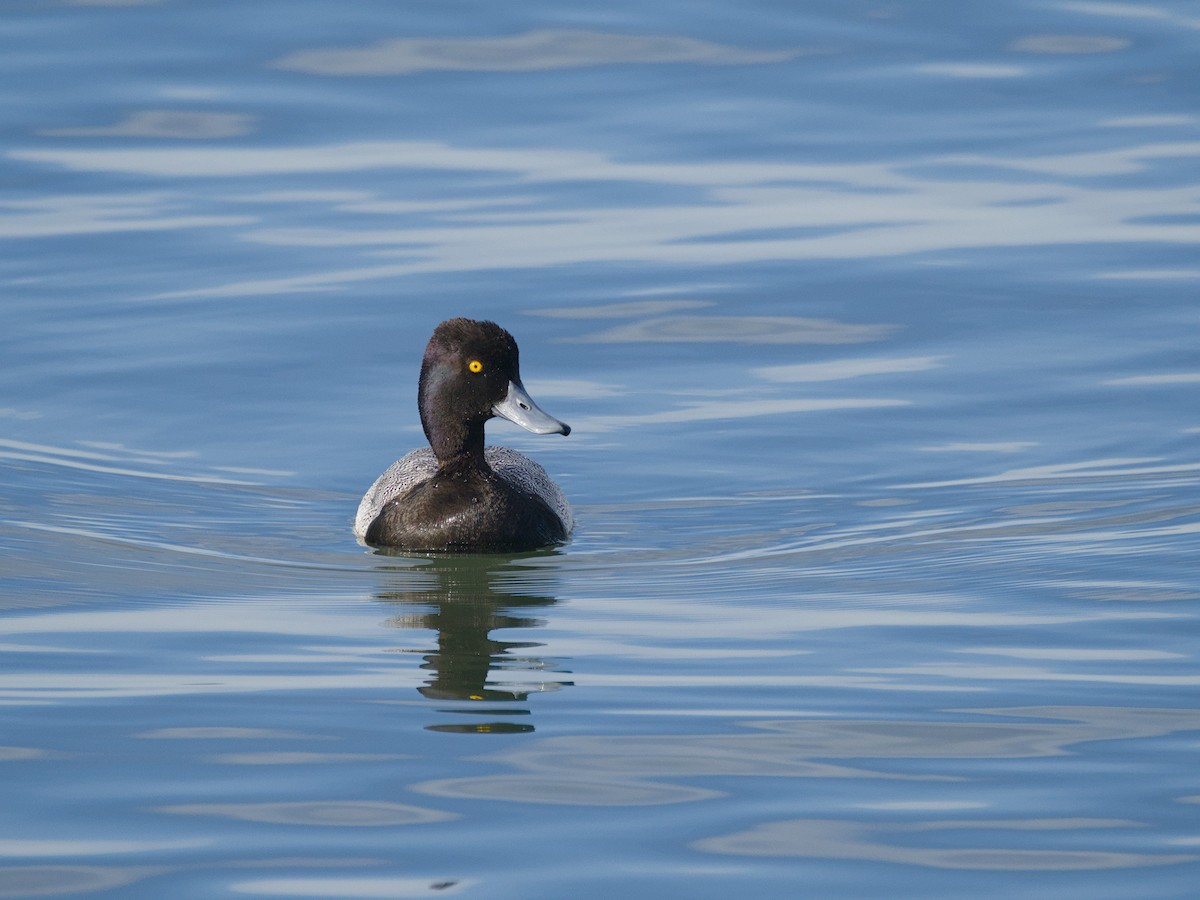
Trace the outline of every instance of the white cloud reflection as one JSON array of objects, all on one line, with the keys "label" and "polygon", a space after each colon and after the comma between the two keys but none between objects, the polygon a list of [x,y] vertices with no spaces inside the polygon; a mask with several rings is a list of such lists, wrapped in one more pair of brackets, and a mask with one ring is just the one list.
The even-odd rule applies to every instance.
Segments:
[{"label": "white cloud reflection", "polygon": [[1131,19],[1145,19],[1154,20],[1188,28],[1200,29],[1200,16],[1179,14],[1163,7],[1143,3],[1089,2],[1066,2],[1059,4],[1059,8],[1070,12],[1105,17]]},{"label": "white cloud reflection", "polygon": [[1103,127],[1114,128],[1134,128],[1189,127],[1200,124],[1200,118],[1190,115],[1167,115],[1147,115],[1121,116],[1105,120],[1100,123]]},{"label": "white cloud reflection", "polygon": [[1200,464],[1150,465],[1162,461],[1158,458],[1107,458],[1083,462],[1038,466],[1009,470],[993,475],[943,481],[897,485],[901,488],[925,488],[998,483],[1070,483],[1079,479],[1118,479],[1140,476],[1189,477],[1200,470]]},{"label": "white cloud reflection", "polygon": [[588,806],[650,806],[702,801],[724,796],[722,792],[704,788],[641,780],[595,777],[579,777],[574,774],[563,777],[540,774],[494,774],[485,776],[457,778],[429,781],[409,786],[412,791],[433,796],[461,799],[481,799],[518,803]]},{"label": "white cloud reflection", "polygon": [[47,136],[70,137],[154,137],[187,139],[216,139],[243,136],[254,131],[256,118],[250,114],[167,110],[148,110],[134,113],[114,125],[49,129],[39,132]]},{"label": "white cloud reflection", "polygon": [[919,65],[916,70],[922,74],[967,79],[998,78],[1007,78],[1020,77],[1029,73],[1025,67],[1005,64],[971,63],[957,62],[946,62],[944,63],[931,63]]},{"label": "white cloud reflection", "polygon": [[1184,384],[1195,384],[1200,383],[1200,372],[1177,372],[1123,377],[1106,380],[1103,384],[1115,386],[1146,386]]},{"label": "white cloud reflection", "polygon": [[255,220],[245,215],[200,215],[181,208],[185,201],[162,192],[135,194],[45,196],[27,200],[15,199],[0,201],[0,239],[50,237],[69,235],[171,230],[183,228],[246,226]]},{"label": "white cloud reflection", "polygon": [[[1000,819],[870,823],[830,819],[801,819],[766,822],[741,832],[699,840],[692,845],[701,851],[757,857],[851,859],[921,866],[939,869],[1013,871],[1079,871],[1189,863],[1197,860],[1195,855],[1114,851],[1103,849],[1078,849],[1080,829],[1122,829],[1122,833],[1139,828],[1140,822],[1106,819],[1034,819]],[[1012,848],[994,832],[1015,831],[1037,832],[1038,849]],[[997,845],[961,846],[969,832],[991,833]]]},{"label": "white cloud reflection", "polygon": [[338,801],[306,801],[263,803],[199,803],[158,807],[157,812],[180,815],[220,817],[249,822],[269,824],[350,827],[372,827],[426,824],[451,820],[459,817],[454,813],[386,801],[356,800]]},{"label": "white cloud reflection", "polygon": [[1018,659],[1064,661],[1149,661],[1184,658],[1184,654],[1149,649],[1047,647],[973,647],[952,651],[958,653],[992,655],[1008,657]]},{"label": "white cloud reflection", "polygon": [[167,841],[94,839],[0,839],[0,857],[24,859],[42,857],[103,856],[143,853],[160,853],[164,851],[190,849],[206,846],[213,842],[209,839],[188,839]]},{"label": "white cloud reflection", "polygon": [[748,396],[737,399],[692,403],[652,413],[599,416],[579,419],[579,428],[592,432],[602,432],[637,425],[652,425],[746,419],[769,415],[876,409],[907,406],[911,401],[882,398],[756,398]]},{"label": "white cloud reflection", "polygon": [[[154,480],[187,482],[201,484],[250,485],[258,482],[241,479],[234,479],[206,472],[184,473],[154,469],[170,460],[193,455],[188,451],[165,453],[149,451],[132,450],[119,445],[81,442],[94,448],[89,450],[32,443],[0,438],[0,460],[6,459],[46,464],[79,471],[99,472]],[[49,527],[27,522],[27,527]]]},{"label": "white cloud reflection", "polygon": [[647,315],[658,315],[686,310],[706,308],[716,305],[711,301],[663,299],[619,302],[590,306],[580,306],[533,310],[528,314],[551,318],[572,319],[615,318],[629,318]]},{"label": "white cloud reflection", "polygon": [[1166,281],[1200,279],[1200,269],[1139,269],[1137,270],[1127,270],[1098,273],[1095,277],[1101,279],[1113,280]]},{"label": "white cloud reflection", "polygon": [[1132,42],[1125,38],[1095,35],[1037,34],[1023,37],[1013,42],[1010,46],[1011,50],[1022,52],[1045,54],[1086,54],[1111,52],[1126,49]]},{"label": "white cloud reflection", "polygon": [[580,338],[580,342],[599,343],[680,343],[704,342],[770,344],[845,344],[880,340],[895,330],[895,326],[884,324],[855,324],[829,320],[789,316],[690,316],[679,315],[644,319]]},{"label": "white cloud reflection", "polygon": [[954,442],[917,448],[923,452],[971,452],[994,453],[1017,453],[1038,445],[1038,442],[1028,441],[999,441],[995,442]]},{"label": "white cloud reflection", "polygon": [[[282,247],[344,247],[358,250],[357,265],[188,289],[169,296],[230,296],[337,289],[351,284],[427,272],[528,268],[613,261],[702,266],[775,260],[861,259],[989,247],[1047,247],[1065,244],[1152,243],[1185,245],[1200,242],[1200,224],[1193,222],[1200,184],[1115,186],[1111,179],[1200,158],[1200,141],[1146,143],[1087,152],[1025,157],[967,154],[894,162],[743,162],[639,163],[579,150],[462,147],[433,141],[379,141],[285,147],[189,146],[157,147],[51,147],[10,151],[8,159],[84,172],[125,174],[150,179],[212,179],[225,182],[219,196],[205,190],[205,215],[194,215],[195,192],[50,197],[0,206],[0,236],[17,237],[163,228],[205,227],[229,229],[236,239]],[[673,189],[670,202],[633,201],[599,207],[562,189],[579,182]],[[261,200],[263,192],[242,179],[289,175],[294,182],[279,197],[315,207],[304,219],[326,223],[319,227],[296,227]],[[427,201],[403,194],[411,173],[459,174],[471,183]],[[331,176],[371,173],[371,188],[332,182]]]},{"label": "white cloud reflection", "polygon": [[277,68],[334,76],[404,75],[434,70],[509,72],[573,68],[617,64],[691,63],[713,65],[757,64],[786,61],[800,54],[802,50],[762,51],[738,48],[680,36],[625,34],[577,29],[542,29],[511,36],[463,38],[400,38],[381,41],[371,46],[309,50],[292,54],[274,63]]},{"label": "white cloud reflection", "polygon": [[1055,682],[1070,682],[1150,686],[1164,686],[1185,687],[1200,686],[1200,674],[1153,674],[1112,671],[1081,672],[1052,670],[1045,666],[993,665],[948,663],[940,664],[934,663],[863,670],[865,674],[929,678],[945,678],[955,685],[967,680],[992,682],[1009,681],[1036,681],[1043,685]]},{"label": "white cloud reflection", "polygon": [[259,766],[304,765],[319,765],[356,762],[391,761],[410,758],[399,754],[343,753],[323,753],[296,751],[263,751],[259,752],[232,753],[219,754],[209,758],[209,762],[220,765]]},{"label": "white cloud reflection", "polygon": [[535,381],[528,381],[534,394],[540,398],[567,398],[577,400],[590,400],[623,395],[625,389],[617,384],[609,384],[592,381],[565,379],[539,379]]},{"label": "white cloud reflection", "polygon": [[229,887],[233,893],[294,898],[337,898],[341,900],[352,900],[356,898],[385,898],[389,900],[418,897],[440,897],[461,893],[478,883],[473,879],[426,879],[398,876],[348,876],[256,879],[234,883]]},{"label": "white cloud reflection", "polygon": [[918,372],[939,367],[942,356],[891,358],[853,358],[825,362],[763,367],[755,369],[754,374],[769,381],[791,383],[801,383],[834,381],[873,375]]},{"label": "white cloud reflection", "polygon": [[54,863],[43,865],[17,865],[0,867],[0,897],[21,898],[72,895],[79,896],[91,893],[106,892],[170,870],[159,866],[105,866]]}]

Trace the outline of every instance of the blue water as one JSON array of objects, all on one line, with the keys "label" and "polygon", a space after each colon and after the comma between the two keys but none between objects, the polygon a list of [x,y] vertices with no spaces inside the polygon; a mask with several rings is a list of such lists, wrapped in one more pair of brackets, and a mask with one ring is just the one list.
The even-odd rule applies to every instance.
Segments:
[{"label": "blue water", "polygon": [[[1197,537],[1200,533],[1200,164],[1199,16],[1191,3],[988,3],[450,4],[8,0],[0,14],[0,704],[0,897],[865,897],[1191,897],[1200,874]],[[414,403],[420,353],[435,324],[453,314],[496,319],[518,337],[528,390],[572,435],[537,437],[496,421],[488,434],[542,461],[575,505],[577,532],[564,548],[517,558],[376,556],[349,531],[360,494],[391,461],[423,441]]]}]

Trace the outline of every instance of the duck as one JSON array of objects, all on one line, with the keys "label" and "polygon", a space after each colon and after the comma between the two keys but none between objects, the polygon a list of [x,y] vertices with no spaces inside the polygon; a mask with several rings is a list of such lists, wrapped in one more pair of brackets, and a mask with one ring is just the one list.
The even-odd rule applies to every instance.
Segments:
[{"label": "duck", "polygon": [[370,547],[422,552],[526,552],[564,543],[574,528],[573,514],[566,497],[541,465],[511,448],[485,445],[484,424],[493,417],[502,417],[535,434],[571,434],[570,426],[544,412],[531,398],[520,379],[518,346],[512,335],[494,322],[452,317],[436,327],[425,349],[419,377],[418,406],[421,423],[429,445],[408,453],[383,472],[363,496],[355,518],[354,532],[360,543]]}]

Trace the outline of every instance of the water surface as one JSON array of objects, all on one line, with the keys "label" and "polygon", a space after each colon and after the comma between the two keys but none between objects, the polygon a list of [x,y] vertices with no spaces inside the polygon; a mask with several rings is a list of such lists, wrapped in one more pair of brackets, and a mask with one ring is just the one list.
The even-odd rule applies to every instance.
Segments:
[{"label": "water surface", "polygon": [[[565,897],[1188,897],[1200,873],[1196,540],[1200,525],[1197,325],[1200,123],[1193,77],[1200,22],[1185,4],[740,3],[689,8],[356,4],[14,0],[0,16],[2,117],[0,451],[0,896]],[[373,555],[349,533],[359,495],[392,460],[423,441],[415,410],[416,365],[432,327],[449,315],[495,318],[518,337],[529,392],[573,434],[538,438],[498,421],[489,435],[541,460],[573,501],[579,526],[567,546],[534,555],[438,558]]]}]

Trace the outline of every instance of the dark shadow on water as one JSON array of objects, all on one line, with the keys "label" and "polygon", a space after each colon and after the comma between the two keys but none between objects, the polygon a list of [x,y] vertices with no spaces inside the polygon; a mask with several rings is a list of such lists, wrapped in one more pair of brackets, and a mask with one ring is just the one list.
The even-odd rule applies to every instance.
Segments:
[{"label": "dark shadow on water", "polygon": [[376,596],[382,601],[407,608],[386,622],[396,628],[432,630],[437,634],[437,650],[421,651],[424,661],[422,668],[432,673],[418,691],[429,700],[463,702],[438,712],[470,717],[472,721],[429,724],[427,730],[460,733],[532,733],[534,725],[522,719],[532,714],[526,703],[530,694],[557,690],[572,683],[544,659],[532,654],[540,642],[498,640],[492,633],[502,629],[539,627],[544,621],[530,614],[535,609],[550,607],[557,600],[543,589],[546,569],[522,563],[546,557],[550,554],[434,556],[420,560],[407,555],[408,565],[385,568],[390,584]]}]

